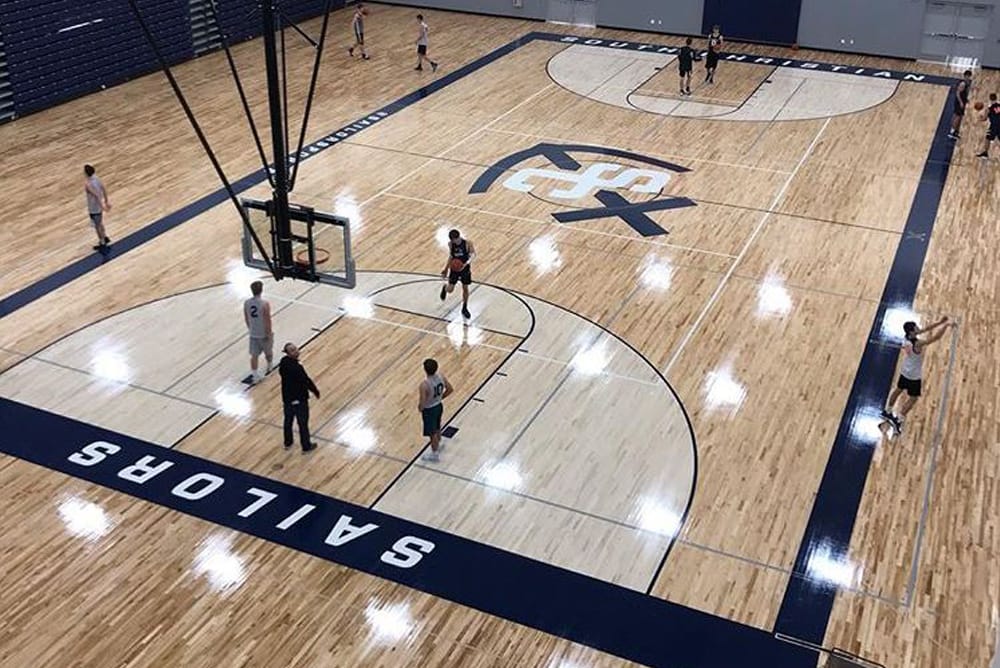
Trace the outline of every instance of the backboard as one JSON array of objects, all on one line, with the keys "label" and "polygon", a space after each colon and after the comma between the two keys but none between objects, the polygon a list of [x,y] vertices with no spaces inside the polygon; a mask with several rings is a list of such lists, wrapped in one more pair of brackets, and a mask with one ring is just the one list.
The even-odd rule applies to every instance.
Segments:
[{"label": "backboard", "polygon": [[289,216],[291,223],[292,256],[294,261],[291,271],[282,270],[277,262],[278,252],[278,239],[275,231],[273,202],[242,198],[240,202],[255,233],[266,251],[266,256],[262,254],[244,225],[242,233],[242,250],[244,263],[248,266],[269,271],[268,260],[273,264],[278,279],[288,277],[352,289],[356,284],[354,263],[351,251],[349,219],[320,211],[306,206],[289,203]]}]

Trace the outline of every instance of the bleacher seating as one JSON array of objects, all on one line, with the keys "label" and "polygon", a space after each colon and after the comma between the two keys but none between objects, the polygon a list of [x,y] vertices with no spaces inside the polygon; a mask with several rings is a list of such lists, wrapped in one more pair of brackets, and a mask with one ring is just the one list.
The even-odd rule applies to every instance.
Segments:
[{"label": "bleacher seating", "polygon": [[[13,104],[7,119],[33,112],[134,78],[156,70],[159,64],[126,0],[3,0],[0,4],[0,121],[4,120],[4,98]],[[199,39],[199,54],[217,46],[216,40],[204,41],[203,2],[196,0],[139,0],[138,5],[164,57],[172,64],[195,57],[195,32]],[[261,30],[258,0],[216,0],[222,30],[233,43],[259,36]],[[282,15],[296,22],[315,16],[325,8],[325,0],[282,0],[279,4]],[[343,7],[343,0],[334,0],[334,8]]]}]

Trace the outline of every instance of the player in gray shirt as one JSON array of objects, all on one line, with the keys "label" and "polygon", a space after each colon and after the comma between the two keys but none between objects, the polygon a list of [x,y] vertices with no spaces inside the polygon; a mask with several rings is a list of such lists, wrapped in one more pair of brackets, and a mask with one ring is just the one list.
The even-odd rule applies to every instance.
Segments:
[{"label": "player in gray shirt", "polygon": [[418,38],[416,42],[418,57],[418,64],[414,69],[417,71],[423,71],[422,65],[425,59],[431,66],[433,72],[437,71],[438,63],[430,59],[428,55],[429,37],[429,27],[425,22],[422,14],[418,14],[416,18],[418,22],[419,26]]},{"label": "player in gray shirt", "polygon": [[[262,298],[263,285],[261,281],[254,281],[251,286],[252,297],[244,301],[244,317],[249,336],[249,348],[251,372],[248,382],[252,385],[257,382],[273,369],[273,334],[270,303]],[[267,371],[263,374],[258,374],[258,360],[261,353],[265,355],[267,363]]]},{"label": "player in gray shirt", "polygon": [[365,45],[364,34],[364,20],[368,13],[366,8],[359,2],[356,6],[352,24],[355,40],[354,45],[348,49],[350,57],[353,57],[355,49],[360,49],[363,60],[368,60],[369,58]]},{"label": "player in gray shirt", "polygon": [[85,191],[89,216],[98,238],[98,244],[93,247],[96,251],[102,251],[110,245],[111,241],[107,235],[104,227],[103,212],[110,212],[111,208],[106,189],[101,181],[96,175],[96,169],[89,164],[84,167],[85,177]]}]

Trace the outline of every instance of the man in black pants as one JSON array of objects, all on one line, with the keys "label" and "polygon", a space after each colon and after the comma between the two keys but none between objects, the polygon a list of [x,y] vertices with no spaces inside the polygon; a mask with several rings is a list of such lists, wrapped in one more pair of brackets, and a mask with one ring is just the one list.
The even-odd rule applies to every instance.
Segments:
[{"label": "man in black pants", "polygon": [[954,89],[953,102],[953,114],[948,136],[949,139],[956,140],[960,138],[959,132],[969,99],[972,83],[972,74],[971,70],[966,70],[963,75],[963,79],[958,82]]},{"label": "man in black pants", "polygon": [[694,53],[692,47],[692,38],[688,37],[685,42],[679,53],[678,60],[678,69],[680,77],[680,95],[691,95],[691,91],[690,87],[692,70],[693,70]]},{"label": "man in black pants", "polygon": [[311,442],[308,425],[309,414],[308,393],[312,392],[316,398],[320,398],[320,392],[298,360],[300,351],[293,343],[286,343],[282,351],[286,354],[279,363],[279,372],[281,379],[284,410],[284,446],[287,450],[293,445],[292,424],[294,420],[298,422],[301,443],[303,452],[308,452],[316,448],[315,444]]}]

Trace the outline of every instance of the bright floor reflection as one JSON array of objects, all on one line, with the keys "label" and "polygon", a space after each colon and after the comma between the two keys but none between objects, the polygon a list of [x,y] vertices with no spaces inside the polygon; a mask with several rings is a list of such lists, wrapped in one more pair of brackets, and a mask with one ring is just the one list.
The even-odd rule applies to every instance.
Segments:
[{"label": "bright floor reflection", "polygon": [[404,603],[385,604],[373,599],[366,608],[365,617],[375,637],[386,642],[396,642],[407,636],[414,629],[414,623],[408,605]]},{"label": "bright floor reflection", "polygon": [[231,294],[245,299],[250,297],[250,284],[254,281],[260,279],[262,273],[258,270],[244,265],[242,260],[231,259],[227,261],[226,270],[226,277],[227,289]]},{"label": "bright floor reflection", "polygon": [[560,267],[562,264],[561,256],[553,239],[549,237],[544,237],[533,240],[529,246],[529,256],[531,264],[535,267],[538,272],[543,274],[548,273]]},{"label": "bright floor reflection", "polygon": [[879,442],[882,436],[882,432],[879,427],[884,421],[879,412],[881,407],[873,407],[857,415],[851,423],[852,434],[855,440],[863,444],[874,446]]},{"label": "bright floor reflection", "polygon": [[810,554],[807,565],[807,573],[812,578],[832,585],[850,587],[860,576],[860,568],[834,549],[830,544],[823,542]]},{"label": "bright floor reflection", "polygon": [[60,502],[58,512],[68,531],[74,535],[90,540],[96,540],[107,534],[111,527],[111,523],[104,510],[99,506],[91,502],[75,497],[71,497]]},{"label": "bright floor reflection", "polygon": [[920,318],[918,314],[912,310],[909,305],[898,304],[887,308],[882,320],[880,335],[882,339],[899,342],[903,342],[903,324],[908,321],[920,322]]},{"label": "bright floor reflection", "polygon": [[220,388],[214,393],[213,398],[217,407],[221,413],[234,417],[247,417],[251,415],[252,411],[252,403],[245,393],[224,388]]},{"label": "bright floor reflection", "polygon": [[195,558],[193,569],[195,573],[205,578],[214,589],[221,591],[240,586],[246,579],[246,570],[243,560],[232,551],[231,547],[232,539],[213,534],[205,540]]},{"label": "bright floor reflection", "polygon": [[520,487],[523,483],[523,479],[519,470],[514,464],[507,462],[502,462],[497,464],[489,465],[480,471],[480,477],[489,486],[505,490],[514,490]]},{"label": "bright floor reflection", "polygon": [[659,500],[651,498],[645,498],[640,501],[638,512],[638,525],[643,529],[670,537],[676,536],[681,527],[681,516],[673,508]]},{"label": "bright floor reflection", "polygon": [[460,348],[464,345],[474,346],[482,343],[483,337],[483,333],[482,329],[471,325],[466,325],[463,321],[457,320],[452,320],[447,326],[446,330],[450,340],[456,348]]},{"label": "bright floor reflection", "polygon": [[443,249],[448,250],[450,246],[449,231],[454,228],[444,226],[439,226],[435,232],[435,238],[438,245]]},{"label": "bright floor reflection", "polygon": [[348,295],[342,300],[341,307],[348,316],[357,318],[370,319],[374,316],[374,305],[371,299],[365,297],[353,295]]},{"label": "bright floor reflection", "polygon": [[594,344],[578,352],[573,358],[570,363],[571,368],[577,372],[586,375],[598,375],[602,373],[609,362],[606,347],[602,344]]},{"label": "bright floor reflection", "polygon": [[785,286],[782,278],[770,272],[758,286],[758,295],[756,312],[758,317],[763,318],[784,316],[791,312],[793,304],[791,296]]},{"label": "bright floor reflection", "polygon": [[126,355],[113,346],[102,341],[96,344],[90,364],[91,372],[99,378],[121,384],[126,384],[132,382],[133,372]]},{"label": "bright floor reflection", "polygon": [[705,381],[704,390],[706,407],[713,410],[720,409],[735,409],[741,406],[746,397],[746,387],[733,376],[731,368],[727,365],[707,373]]},{"label": "bright floor reflection", "polygon": [[356,450],[367,451],[374,449],[377,442],[376,432],[369,425],[366,409],[353,409],[341,415],[337,421],[337,440]]},{"label": "bright floor reflection", "polygon": [[674,268],[667,260],[648,258],[641,271],[640,278],[641,284],[650,289],[664,292],[668,291],[672,283]]}]

